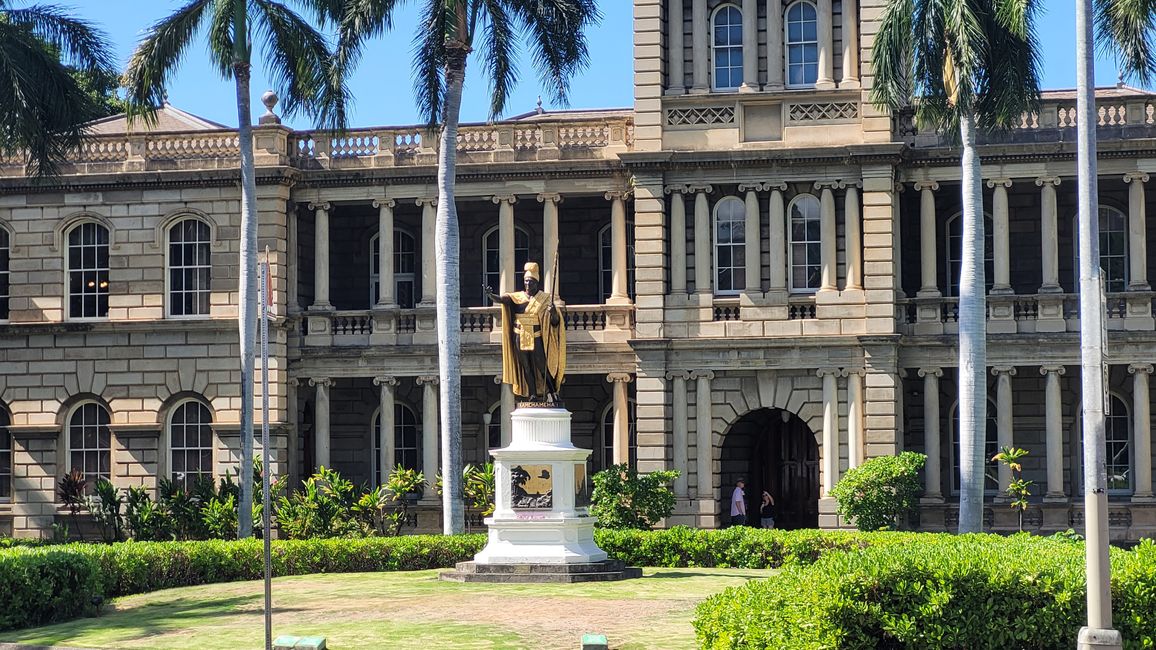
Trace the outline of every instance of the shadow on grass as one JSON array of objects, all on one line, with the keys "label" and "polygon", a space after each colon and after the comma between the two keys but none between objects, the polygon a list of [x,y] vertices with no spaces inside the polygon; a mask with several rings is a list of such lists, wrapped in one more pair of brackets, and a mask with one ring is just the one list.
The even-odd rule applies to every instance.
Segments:
[{"label": "shadow on grass", "polygon": [[750,580],[767,578],[774,575],[773,570],[768,570],[764,573],[740,572],[727,572],[723,571],[713,572],[709,574],[675,571],[657,571],[649,575],[645,575],[642,579],[646,580],[657,579],[697,579],[723,577],[728,578],[742,578]]}]

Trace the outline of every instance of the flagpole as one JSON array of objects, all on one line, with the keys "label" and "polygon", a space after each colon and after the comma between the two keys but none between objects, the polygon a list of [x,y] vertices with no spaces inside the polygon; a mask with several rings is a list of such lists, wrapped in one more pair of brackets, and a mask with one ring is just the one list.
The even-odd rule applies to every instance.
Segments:
[{"label": "flagpole", "polygon": [[266,650],[272,650],[271,585],[272,572],[271,553],[270,444],[269,419],[269,383],[268,376],[269,354],[268,329],[270,296],[269,259],[269,247],[266,246],[264,263],[260,266],[261,308],[260,331],[261,344],[262,420],[262,501],[264,572],[264,588],[265,606],[264,610],[265,644]]}]

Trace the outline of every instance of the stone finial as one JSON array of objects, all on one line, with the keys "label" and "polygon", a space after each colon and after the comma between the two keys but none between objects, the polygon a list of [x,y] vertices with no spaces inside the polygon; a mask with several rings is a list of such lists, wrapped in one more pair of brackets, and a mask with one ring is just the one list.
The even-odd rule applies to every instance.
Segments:
[{"label": "stone finial", "polygon": [[273,111],[279,100],[278,95],[273,90],[268,90],[262,95],[261,100],[266,108],[266,113],[259,118],[259,124],[263,125],[276,124],[281,124],[281,120]]}]

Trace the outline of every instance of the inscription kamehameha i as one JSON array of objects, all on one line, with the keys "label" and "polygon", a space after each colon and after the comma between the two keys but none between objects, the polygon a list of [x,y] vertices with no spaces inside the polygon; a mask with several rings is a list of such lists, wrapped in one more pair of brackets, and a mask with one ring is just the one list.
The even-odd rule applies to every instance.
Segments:
[{"label": "inscription kamehameha i", "polygon": [[497,295],[489,285],[485,287],[486,294],[501,307],[503,383],[511,385],[516,396],[520,398],[519,407],[561,408],[560,390],[565,378],[566,360],[565,326],[561,313],[561,307],[555,305],[557,278],[557,261],[555,260],[554,273],[555,293],[547,293],[540,289],[540,269],[538,263],[528,262],[524,268],[524,291]]}]

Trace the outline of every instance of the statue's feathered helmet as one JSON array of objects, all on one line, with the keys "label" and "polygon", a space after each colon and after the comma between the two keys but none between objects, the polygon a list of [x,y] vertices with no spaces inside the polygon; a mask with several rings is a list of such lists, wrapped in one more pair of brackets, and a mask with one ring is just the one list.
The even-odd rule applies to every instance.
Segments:
[{"label": "statue's feathered helmet", "polygon": [[525,274],[523,279],[533,279],[540,282],[541,281],[539,264],[534,262],[529,262],[525,264],[524,269]]}]

